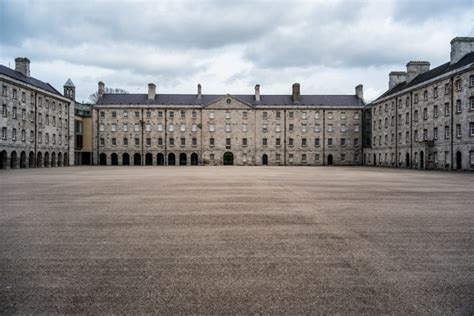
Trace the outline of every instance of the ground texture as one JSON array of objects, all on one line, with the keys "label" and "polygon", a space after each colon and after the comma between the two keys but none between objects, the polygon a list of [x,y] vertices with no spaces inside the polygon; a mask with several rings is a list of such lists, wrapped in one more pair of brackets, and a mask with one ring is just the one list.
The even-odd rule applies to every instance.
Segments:
[{"label": "ground texture", "polygon": [[70,167],[64,168],[1,171],[0,176],[0,313],[203,313],[208,314],[263,313],[474,314],[474,174],[467,174],[369,168],[254,167]]}]

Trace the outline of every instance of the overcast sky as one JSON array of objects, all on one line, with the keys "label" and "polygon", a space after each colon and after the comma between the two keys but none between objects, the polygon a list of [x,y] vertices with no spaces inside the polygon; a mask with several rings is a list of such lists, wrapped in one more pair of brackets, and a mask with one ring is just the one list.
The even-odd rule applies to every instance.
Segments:
[{"label": "overcast sky", "polygon": [[86,100],[97,88],[97,82],[102,79],[108,87],[124,89],[132,93],[146,93],[149,81],[156,83],[158,93],[196,93],[196,85],[201,82],[204,93],[227,93],[252,94],[255,84],[260,83],[262,94],[290,94],[292,82],[301,82],[301,94],[353,94],[355,85],[363,83],[366,100],[371,100],[388,88],[388,71],[404,69],[408,60],[427,60],[435,67],[449,60],[450,40],[456,36],[474,36],[474,0],[460,1],[335,1],[331,0],[290,2],[286,1],[100,1],[84,0],[78,1],[0,0],[0,63],[14,68],[14,58],[20,56],[30,58],[32,76],[50,83],[61,92],[63,84],[70,77],[75,84],[77,100]]}]

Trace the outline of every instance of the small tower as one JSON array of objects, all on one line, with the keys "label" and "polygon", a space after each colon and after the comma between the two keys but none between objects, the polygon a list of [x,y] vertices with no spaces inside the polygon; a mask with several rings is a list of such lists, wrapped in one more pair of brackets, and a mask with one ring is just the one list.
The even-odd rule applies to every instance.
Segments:
[{"label": "small tower", "polygon": [[70,78],[69,78],[64,85],[64,96],[72,100],[75,100],[75,86]]}]

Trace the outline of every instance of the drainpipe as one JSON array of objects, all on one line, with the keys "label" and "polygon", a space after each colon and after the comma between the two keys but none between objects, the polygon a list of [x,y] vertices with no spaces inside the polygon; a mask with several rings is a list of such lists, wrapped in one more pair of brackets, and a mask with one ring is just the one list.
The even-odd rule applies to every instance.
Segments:
[{"label": "drainpipe", "polygon": [[286,160],[286,154],[287,150],[286,149],[287,139],[286,134],[287,136],[286,130],[287,132],[286,115],[286,109],[282,110],[284,111],[284,166],[286,166],[287,165]]},{"label": "drainpipe", "polygon": [[411,90],[410,95],[410,164],[409,168],[412,169],[413,163],[413,115],[412,111],[413,105],[413,93]]},{"label": "drainpipe", "polygon": [[399,168],[399,164],[398,143],[398,101],[399,100],[395,99],[395,160],[396,168]]},{"label": "drainpipe", "polygon": [[97,148],[96,159],[96,165],[100,165],[100,153],[99,155],[100,149],[100,128],[99,124],[100,118],[100,111],[98,107],[96,110],[96,123],[97,135],[96,144]]},{"label": "drainpipe", "polygon": [[[200,116],[200,135],[201,151],[201,155],[200,153],[201,158],[199,164],[199,165],[203,165],[203,127],[202,112],[202,108],[201,106],[199,110]],[[199,158],[198,156],[198,160],[199,162]]]},{"label": "drainpipe", "polygon": [[164,137],[164,165],[167,166],[168,164],[167,147],[167,128],[168,130],[167,121],[167,110],[165,107],[164,112],[164,132],[165,130]]},{"label": "drainpipe", "polygon": [[144,163],[144,159],[145,157],[144,154],[144,114],[144,110],[142,107],[141,112],[141,147],[141,164],[143,167]]},{"label": "drainpipe", "polygon": [[37,165],[37,137],[37,97],[37,92],[35,92],[34,97],[34,110],[35,108],[34,117],[34,136],[35,134],[34,143],[34,155],[35,153],[34,162],[34,166],[36,169]]},{"label": "drainpipe", "polygon": [[454,83],[454,78],[450,76],[450,108],[451,124],[450,130],[451,128],[450,138],[451,164],[450,169],[454,171],[454,105],[453,107],[454,99],[454,86],[453,81]]},{"label": "drainpipe", "polygon": [[323,126],[322,141],[323,145],[322,149],[323,159],[323,166],[327,165],[326,164],[325,149],[325,117],[325,111],[323,108],[322,112],[323,116]]}]

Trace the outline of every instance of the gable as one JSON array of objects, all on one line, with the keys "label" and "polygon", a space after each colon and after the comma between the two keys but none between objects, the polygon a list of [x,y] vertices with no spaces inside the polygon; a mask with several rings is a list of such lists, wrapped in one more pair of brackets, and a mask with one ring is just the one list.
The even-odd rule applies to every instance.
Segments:
[{"label": "gable", "polygon": [[229,94],[226,95],[221,97],[205,106],[204,108],[207,109],[221,109],[219,110],[228,109],[252,109],[253,107],[254,106],[236,97]]}]

